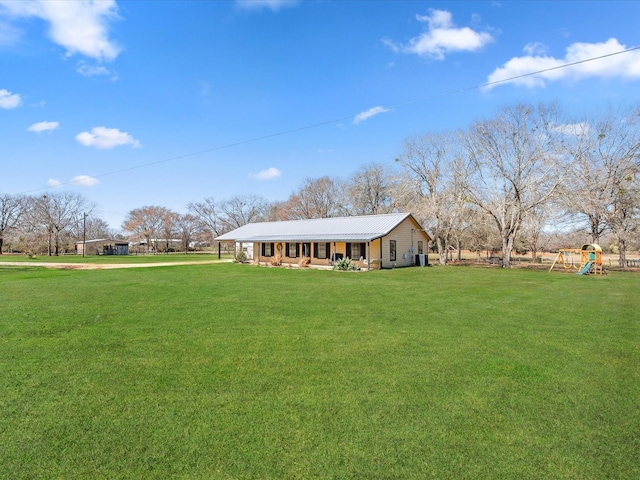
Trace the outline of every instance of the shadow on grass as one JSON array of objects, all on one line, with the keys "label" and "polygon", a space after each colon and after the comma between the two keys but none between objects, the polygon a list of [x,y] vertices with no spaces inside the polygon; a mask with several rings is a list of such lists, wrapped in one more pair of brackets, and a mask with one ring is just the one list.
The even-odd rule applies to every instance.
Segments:
[{"label": "shadow on grass", "polygon": [[36,266],[33,265],[29,266],[0,266],[0,273],[5,272],[26,272],[30,271],[46,269],[48,267],[44,266],[40,266],[38,265]]}]

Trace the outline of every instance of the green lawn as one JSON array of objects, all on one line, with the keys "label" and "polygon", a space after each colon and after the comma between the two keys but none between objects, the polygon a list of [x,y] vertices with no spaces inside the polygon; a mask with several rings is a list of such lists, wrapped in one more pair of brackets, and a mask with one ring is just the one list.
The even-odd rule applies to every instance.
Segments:
[{"label": "green lawn", "polygon": [[[82,255],[67,255],[53,256],[41,255],[30,258],[26,255],[20,254],[6,254],[0,255],[0,267],[7,262],[36,263],[62,263],[77,264],[81,263],[102,264],[124,264],[168,262],[196,262],[201,261],[206,262],[219,259],[217,253],[193,253],[189,254],[179,253],[174,253],[166,254],[160,253],[158,254],[152,254],[119,256],[89,255],[82,257]],[[222,254],[221,259],[233,259],[232,255],[228,254]]]},{"label": "green lawn", "polygon": [[279,479],[333,478],[338,479],[640,479],[640,275],[614,272],[603,277],[533,271],[450,267],[416,268],[356,273],[268,268],[229,264],[86,271],[0,266],[0,478]]}]

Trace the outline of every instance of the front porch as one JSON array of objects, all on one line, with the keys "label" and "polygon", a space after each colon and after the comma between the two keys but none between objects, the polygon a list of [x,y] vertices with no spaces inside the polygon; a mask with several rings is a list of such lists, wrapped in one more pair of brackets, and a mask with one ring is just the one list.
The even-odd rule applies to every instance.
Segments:
[{"label": "front porch", "polygon": [[348,258],[362,269],[370,270],[380,268],[381,263],[380,256],[371,253],[380,250],[381,241],[379,239],[369,242],[287,242],[283,241],[265,242],[255,242],[254,247],[254,262],[259,264],[276,265],[281,265],[293,267],[311,267],[332,269],[335,261],[344,258]]}]

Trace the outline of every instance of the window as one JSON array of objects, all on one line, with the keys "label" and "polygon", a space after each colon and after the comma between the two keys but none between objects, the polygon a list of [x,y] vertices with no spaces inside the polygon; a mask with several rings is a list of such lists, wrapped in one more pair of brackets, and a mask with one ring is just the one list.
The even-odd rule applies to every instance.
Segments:
[{"label": "window", "polygon": [[390,261],[396,261],[396,240],[390,240]]},{"label": "window", "polygon": [[262,256],[266,257],[270,257],[273,256],[274,247],[274,243],[262,243]]},{"label": "window", "polygon": [[366,258],[366,243],[346,243],[346,256],[351,259],[358,260],[362,257],[362,258]]},{"label": "window", "polygon": [[330,247],[330,243],[314,243],[314,258],[322,259],[326,259],[329,257]]},{"label": "window", "polygon": [[423,254],[423,241],[418,241],[418,254]]},{"label": "window", "polygon": [[298,257],[298,244],[293,242],[291,242],[286,244],[285,255],[290,258],[294,258]]}]

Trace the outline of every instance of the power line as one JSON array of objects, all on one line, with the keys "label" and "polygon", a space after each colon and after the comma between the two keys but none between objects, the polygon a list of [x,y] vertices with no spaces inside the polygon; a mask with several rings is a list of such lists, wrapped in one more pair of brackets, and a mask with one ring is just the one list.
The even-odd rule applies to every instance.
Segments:
[{"label": "power line", "polygon": [[510,82],[520,79],[574,66],[581,64],[635,51],[640,50],[640,46],[616,52],[581,60],[527,73],[503,79],[463,88],[411,101],[401,103],[391,106],[391,108],[395,108],[431,100],[465,92]]},{"label": "power line", "polygon": [[[160,164],[236,147],[243,145],[257,142],[276,137],[288,135],[302,131],[312,129],[331,124],[354,119],[356,115],[349,115],[338,118],[278,132],[222,145],[203,150],[125,168],[91,176],[94,178],[100,178]],[[640,46],[607,54],[543,69],[503,79],[467,87],[392,105],[388,108],[393,109],[424,102],[470,91],[510,82],[516,80],[578,65],[639,50]],[[43,187],[21,193],[26,194],[38,191],[47,190],[54,187]],[[66,182],[61,182],[56,186],[73,185],[79,183],[73,180]]]}]

